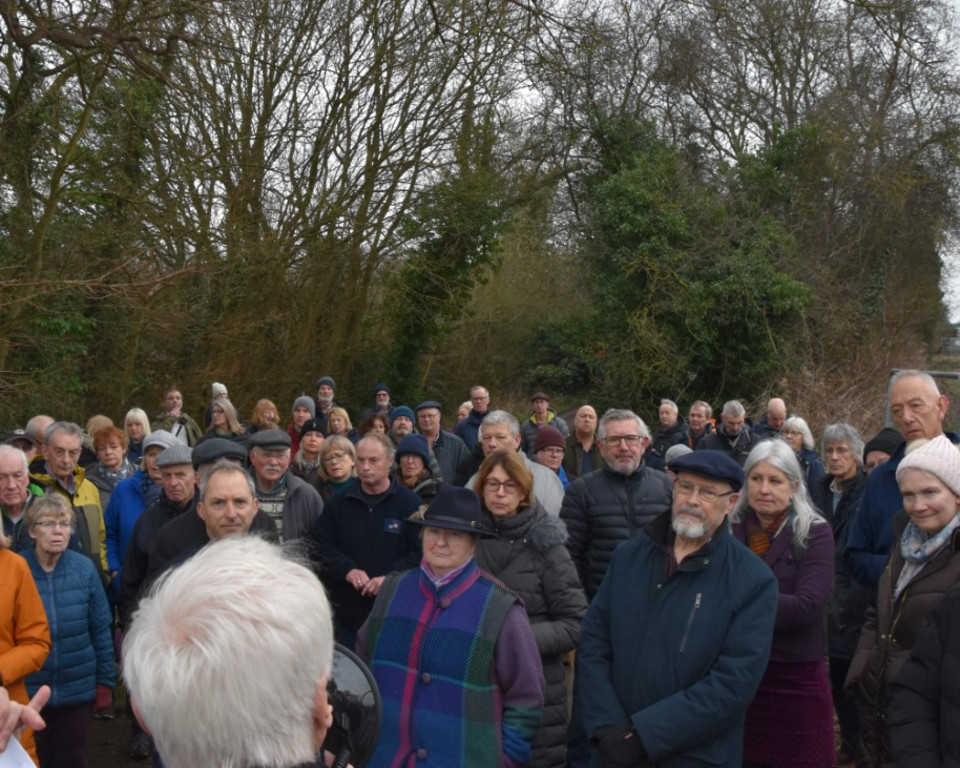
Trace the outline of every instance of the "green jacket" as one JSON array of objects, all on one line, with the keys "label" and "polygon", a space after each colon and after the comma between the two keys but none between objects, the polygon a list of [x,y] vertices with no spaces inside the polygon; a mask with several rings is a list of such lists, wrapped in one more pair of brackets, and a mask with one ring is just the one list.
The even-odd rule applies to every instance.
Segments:
[{"label": "green jacket", "polygon": [[178,437],[181,430],[185,430],[186,434],[187,445],[194,447],[203,435],[203,431],[199,425],[186,413],[182,413],[179,419],[168,413],[157,416],[151,423],[151,430],[155,431],[160,429],[168,431]]}]

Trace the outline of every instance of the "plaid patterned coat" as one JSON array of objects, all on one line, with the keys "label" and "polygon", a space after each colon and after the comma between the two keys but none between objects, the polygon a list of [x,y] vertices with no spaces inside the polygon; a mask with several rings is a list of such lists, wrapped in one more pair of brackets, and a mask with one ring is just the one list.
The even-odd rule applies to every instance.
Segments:
[{"label": "plaid patterned coat", "polygon": [[461,573],[440,590],[419,570],[393,575],[384,582],[368,621],[360,633],[357,650],[370,661],[383,701],[384,723],[376,752],[369,764],[370,768],[409,766],[447,768],[488,768],[519,765],[530,759],[530,745],[540,728],[544,694],[544,681],[540,657],[523,607],[517,597],[471,562]]}]

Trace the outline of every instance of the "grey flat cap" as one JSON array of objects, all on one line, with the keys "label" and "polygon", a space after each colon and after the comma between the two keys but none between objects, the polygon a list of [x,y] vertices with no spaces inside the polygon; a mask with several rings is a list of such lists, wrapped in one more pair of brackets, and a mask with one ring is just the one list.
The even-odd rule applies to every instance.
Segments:
[{"label": "grey flat cap", "polygon": [[159,468],[178,465],[192,465],[191,449],[185,445],[177,443],[165,449],[160,455],[157,460],[156,465]]},{"label": "grey flat cap", "polygon": [[180,442],[173,434],[166,430],[157,430],[150,433],[143,441],[143,449],[144,451],[153,446],[160,446],[165,449],[170,447]]}]

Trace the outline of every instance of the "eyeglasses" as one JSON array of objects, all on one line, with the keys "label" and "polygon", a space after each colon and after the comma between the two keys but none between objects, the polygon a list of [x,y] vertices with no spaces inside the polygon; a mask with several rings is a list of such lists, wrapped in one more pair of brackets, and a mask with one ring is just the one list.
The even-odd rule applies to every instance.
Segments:
[{"label": "eyeglasses", "polygon": [[685,496],[691,496],[698,491],[700,499],[708,503],[716,500],[721,497],[730,495],[736,492],[732,490],[724,493],[719,493],[713,490],[696,485],[687,481],[677,481],[675,484],[675,492]]},{"label": "eyeglasses", "polygon": [[51,520],[44,520],[36,523],[37,526],[45,530],[54,530],[59,529],[68,530],[72,529],[72,524],[68,521],[63,521],[59,520],[55,521]]},{"label": "eyeglasses", "polygon": [[603,438],[603,440],[606,444],[615,446],[624,445],[631,447],[635,447],[641,442],[641,435],[622,435],[620,436],[612,436]]},{"label": "eyeglasses", "polygon": [[331,453],[323,459],[323,463],[338,463],[344,461],[348,456],[344,453]]},{"label": "eyeglasses", "polygon": [[484,482],[484,489],[493,493],[497,492],[502,488],[506,494],[513,494],[518,492],[520,488],[519,484],[513,480],[501,481],[489,476]]},{"label": "eyeglasses", "polygon": [[557,447],[550,447],[541,449],[538,453],[543,453],[550,456],[563,456],[565,452],[565,449]]}]

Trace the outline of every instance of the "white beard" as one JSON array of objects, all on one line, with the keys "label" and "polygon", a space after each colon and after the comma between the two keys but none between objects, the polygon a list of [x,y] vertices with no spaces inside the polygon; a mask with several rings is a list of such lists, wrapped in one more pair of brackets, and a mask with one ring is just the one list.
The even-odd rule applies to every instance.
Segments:
[{"label": "white beard", "polygon": [[704,515],[699,509],[688,507],[680,507],[674,514],[672,521],[672,527],[677,536],[694,541],[700,540],[705,538],[707,534]]},{"label": "white beard", "polygon": [[691,520],[688,518],[674,519],[672,525],[674,532],[681,538],[697,541],[706,537],[706,529],[704,524],[700,521]]}]

